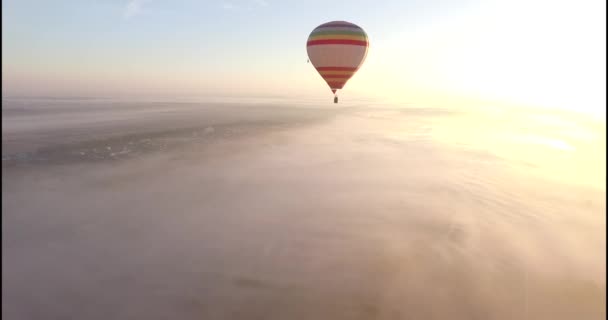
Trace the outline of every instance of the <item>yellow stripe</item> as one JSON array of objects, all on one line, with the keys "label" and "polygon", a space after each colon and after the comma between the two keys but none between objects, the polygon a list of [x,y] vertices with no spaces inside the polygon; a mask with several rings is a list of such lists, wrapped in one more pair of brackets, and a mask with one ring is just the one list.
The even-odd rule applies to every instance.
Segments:
[{"label": "yellow stripe", "polygon": [[352,40],[367,41],[367,39],[365,36],[349,35],[319,35],[317,36],[313,36],[308,39],[309,41],[316,40],[336,40],[334,39],[343,40]]}]

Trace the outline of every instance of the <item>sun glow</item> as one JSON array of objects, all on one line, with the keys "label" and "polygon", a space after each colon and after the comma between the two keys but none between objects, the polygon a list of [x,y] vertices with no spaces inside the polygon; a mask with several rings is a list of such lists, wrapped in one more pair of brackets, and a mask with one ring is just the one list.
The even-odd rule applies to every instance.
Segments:
[{"label": "sun glow", "polygon": [[605,2],[597,1],[566,2],[562,1],[486,1],[470,8],[463,14],[438,19],[432,23],[395,35],[388,41],[371,48],[369,66],[379,70],[361,70],[369,80],[352,79],[362,87],[369,86],[369,91],[389,92],[403,100],[426,96],[447,101],[458,96],[517,105],[566,109],[601,116],[605,115],[606,101],[605,95],[606,73]]}]

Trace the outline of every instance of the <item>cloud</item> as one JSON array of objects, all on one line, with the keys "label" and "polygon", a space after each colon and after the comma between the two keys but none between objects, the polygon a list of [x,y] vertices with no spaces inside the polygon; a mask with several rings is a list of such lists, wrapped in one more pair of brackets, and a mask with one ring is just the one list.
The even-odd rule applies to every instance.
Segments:
[{"label": "cloud", "polygon": [[126,5],[123,13],[123,17],[127,19],[132,17],[140,13],[141,13],[144,3],[150,1],[148,0],[129,0]]}]

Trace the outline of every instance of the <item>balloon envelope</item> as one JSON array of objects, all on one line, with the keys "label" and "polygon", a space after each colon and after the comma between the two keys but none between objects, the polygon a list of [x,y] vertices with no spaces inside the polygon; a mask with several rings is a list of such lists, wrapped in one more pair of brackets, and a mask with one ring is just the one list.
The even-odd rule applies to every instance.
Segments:
[{"label": "balloon envelope", "polygon": [[337,90],[343,88],[346,83],[355,73],[360,68],[366,57],[369,45],[368,37],[364,30],[358,26],[352,23],[344,21],[333,21],[319,25],[313,30],[309,36],[307,42],[307,51],[309,59],[312,64],[329,86],[334,94]]}]

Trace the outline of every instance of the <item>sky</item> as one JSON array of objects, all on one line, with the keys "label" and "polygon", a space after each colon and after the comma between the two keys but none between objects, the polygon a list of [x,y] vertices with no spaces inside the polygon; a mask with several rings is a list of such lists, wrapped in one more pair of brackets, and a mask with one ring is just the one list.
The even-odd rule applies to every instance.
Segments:
[{"label": "sky", "polygon": [[354,77],[349,81],[339,95],[395,102],[437,104],[493,101],[505,103],[577,110],[605,116],[606,102],[606,3],[602,0],[563,1],[533,0],[431,0],[341,1],[214,0],[210,1],[126,0],[56,0],[52,1],[6,0],[2,2],[2,68],[3,96],[54,96],[97,97],[128,96],[274,96],[300,98],[325,97],[331,100],[331,91],[307,60],[306,38],[317,25],[334,20],[345,20],[361,26],[369,36],[370,46],[366,61]]}]

